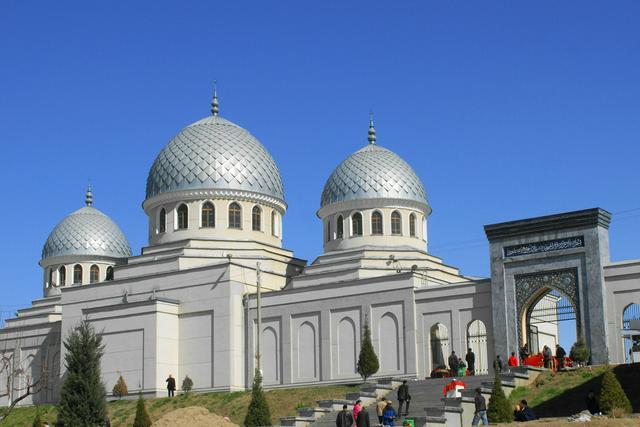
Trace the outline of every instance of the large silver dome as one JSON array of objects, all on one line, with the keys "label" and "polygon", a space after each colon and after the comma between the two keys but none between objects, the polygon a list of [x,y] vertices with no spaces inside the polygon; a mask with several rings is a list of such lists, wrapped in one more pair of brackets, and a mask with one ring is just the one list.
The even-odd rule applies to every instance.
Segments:
[{"label": "large silver dome", "polygon": [[284,191],[280,173],[273,159],[262,144],[246,130],[214,114],[192,124],[181,130],[175,138],[164,147],[154,162],[149,173],[146,188],[146,198],[148,199],[162,193],[188,189],[209,189],[242,190],[270,196],[284,202]]},{"label": "large silver dome", "polygon": [[72,213],[63,219],[52,231],[46,241],[42,251],[42,259],[59,256],[74,255],[80,255],[103,256],[120,258],[131,256],[131,251],[128,241],[118,226],[106,215],[97,209],[90,206],[86,206]]},{"label": "large silver dome", "polygon": [[321,207],[338,202],[361,199],[382,198],[405,199],[428,205],[426,193],[422,183],[412,168],[395,153],[374,143],[375,139],[375,133],[372,142],[347,158],[335,169],[325,184],[321,199]]}]

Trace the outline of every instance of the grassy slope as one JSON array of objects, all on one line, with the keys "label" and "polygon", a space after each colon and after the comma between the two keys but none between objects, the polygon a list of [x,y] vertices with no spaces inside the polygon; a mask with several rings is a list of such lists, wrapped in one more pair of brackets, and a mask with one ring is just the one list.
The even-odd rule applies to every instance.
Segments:
[{"label": "grassy slope", "polygon": [[[150,399],[146,401],[148,411],[153,422],[166,413],[178,408],[190,406],[202,406],[219,415],[229,417],[234,423],[242,425],[251,396],[251,391],[245,392],[193,394],[186,396],[179,396],[171,399],[167,398]],[[338,398],[344,398],[345,394],[359,390],[359,386],[333,386],[294,388],[273,390],[266,392],[274,424],[279,424],[279,416],[296,415],[296,408],[304,406],[315,406],[315,400]],[[136,400],[124,400],[108,403],[108,409],[112,427],[132,426],[135,415]],[[23,426],[30,425],[37,411],[34,407],[16,408],[6,420],[0,421],[0,426]],[[52,422],[56,419],[56,408],[50,405],[44,405],[39,408],[43,419]]]}]

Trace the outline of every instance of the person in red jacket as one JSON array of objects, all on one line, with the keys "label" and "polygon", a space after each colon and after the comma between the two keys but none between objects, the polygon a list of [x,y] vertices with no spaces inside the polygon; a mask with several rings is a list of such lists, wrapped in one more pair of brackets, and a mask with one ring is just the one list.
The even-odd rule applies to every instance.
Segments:
[{"label": "person in red jacket", "polygon": [[511,355],[508,360],[508,366],[513,367],[519,366],[518,365],[518,360],[515,354],[515,352],[512,352]]}]

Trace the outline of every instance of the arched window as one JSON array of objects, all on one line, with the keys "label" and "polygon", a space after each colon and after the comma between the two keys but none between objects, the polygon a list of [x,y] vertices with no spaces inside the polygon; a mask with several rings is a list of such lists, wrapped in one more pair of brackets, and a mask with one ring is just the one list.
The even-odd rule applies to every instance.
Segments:
[{"label": "arched window", "polygon": [[416,237],[416,218],[415,214],[411,213],[409,217],[409,226],[410,236],[412,237]]},{"label": "arched window", "polygon": [[271,231],[273,236],[279,236],[279,232],[278,227],[279,227],[278,214],[274,209],[271,213]]},{"label": "arched window", "polygon": [[177,212],[177,221],[176,228],[179,229],[187,229],[188,227],[188,207],[184,204],[182,204],[178,207]]},{"label": "arched window", "polygon": [[352,215],[352,236],[362,236],[362,216],[360,213],[356,213]]},{"label": "arched window", "polygon": [[158,232],[163,234],[166,230],[166,209],[162,208],[159,213],[159,219]]},{"label": "arched window", "polygon": [[343,219],[342,215],[339,215],[337,221],[337,237],[338,239],[342,239],[344,236],[344,228]]},{"label": "arched window", "polygon": [[328,220],[326,223],[326,229],[327,233],[326,240],[327,242],[331,241],[331,220]]},{"label": "arched window", "polygon": [[65,266],[61,266],[58,271],[59,285],[60,286],[65,286],[66,284],[66,268]]},{"label": "arched window", "polygon": [[228,212],[228,228],[240,229],[242,228],[241,215],[241,208],[239,204],[234,202],[229,205]]},{"label": "arched window", "polygon": [[112,266],[108,266],[106,270],[106,274],[105,279],[106,281],[110,281],[114,279],[114,270]]},{"label": "arched window", "polygon": [[78,264],[76,264],[73,269],[73,284],[80,284],[82,283],[82,279],[83,271],[82,266]]},{"label": "arched window", "polygon": [[374,211],[371,216],[371,234],[376,235],[382,235],[383,233],[382,214],[378,211]]},{"label": "arched window", "polygon": [[94,283],[99,282],[99,267],[95,264],[90,267],[90,283]]},{"label": "arched window", "polygon": [[207,228],[211,228],[215,227],[215,209],[213,203],[209,202],[205,202],[202,206],[201,213],[201,227]]},{"label": "arched window", "polygon": [[401,217],[400,213],[398,211],[394,211],[391,216],[391,226],[392,234],[397,235],[398,235],[402,234]]},{"label": "arched window", "polygon": [[252,212],[252,230],[255,231],[261,231],[261,211],[260,207],[256,205],[256,206],[253,207]]}]

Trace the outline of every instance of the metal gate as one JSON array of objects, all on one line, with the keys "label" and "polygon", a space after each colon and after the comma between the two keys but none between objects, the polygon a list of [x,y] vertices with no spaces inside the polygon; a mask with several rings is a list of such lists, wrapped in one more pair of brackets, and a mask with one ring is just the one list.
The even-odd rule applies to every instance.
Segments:
[{"label": "metal gate", "polygon": [[[630,329],[630,320],[640,320],[640,304],[633,303],[626,307],[623,312],[623,329]],[[627,363],[631,363],[631,352],[633,348],[636,351],[640,350],[640,337],[634,335],[633,339],[629,337],[626,337],[623,339],[624,343],[624,356]]]}]

